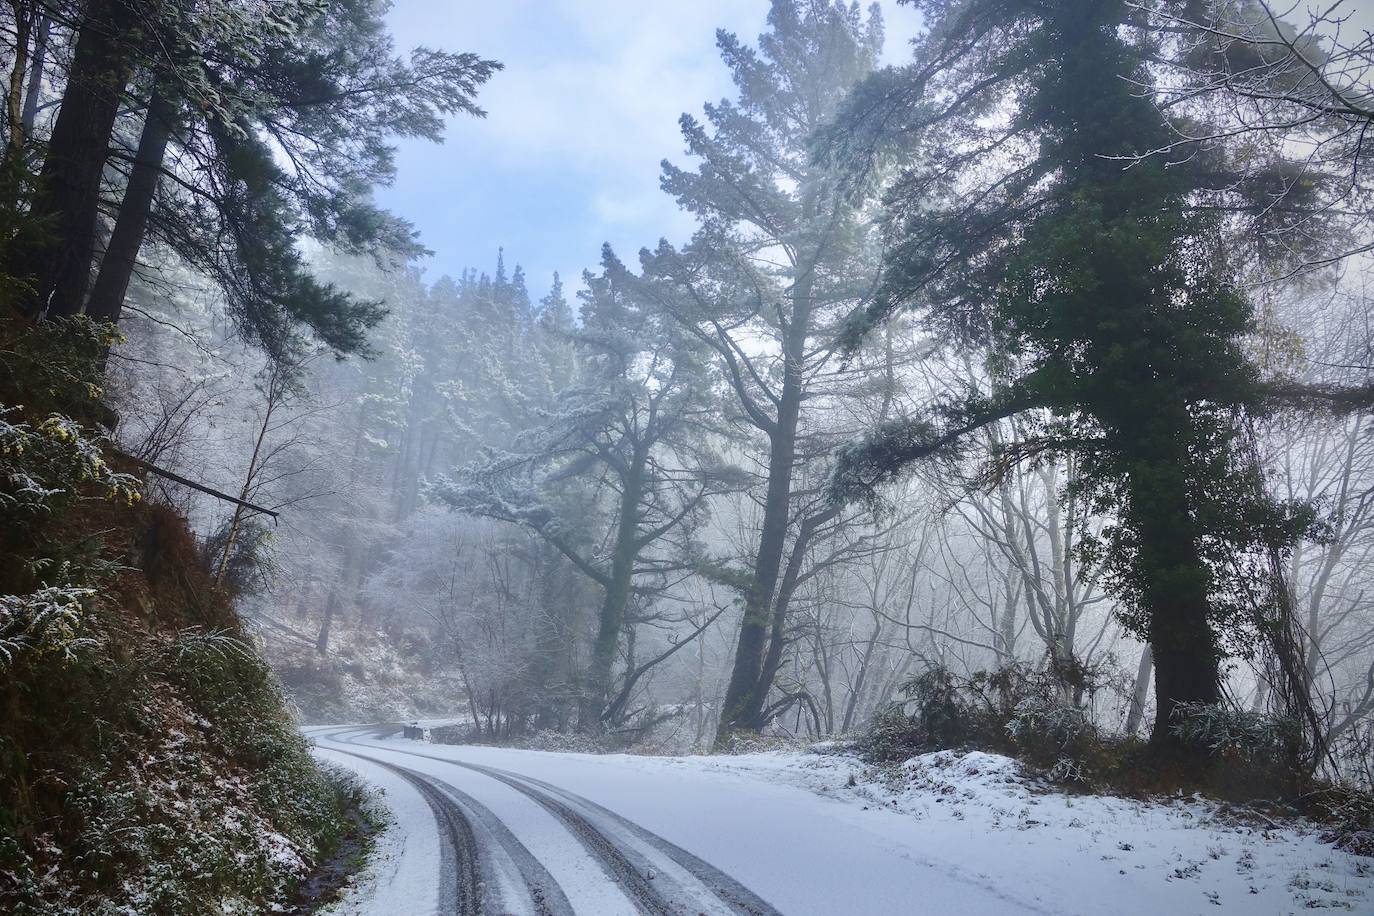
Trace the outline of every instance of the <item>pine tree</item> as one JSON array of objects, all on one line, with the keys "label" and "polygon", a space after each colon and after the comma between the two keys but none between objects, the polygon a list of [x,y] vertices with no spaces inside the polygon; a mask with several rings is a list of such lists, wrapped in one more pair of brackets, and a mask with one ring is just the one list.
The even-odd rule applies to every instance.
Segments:
[{"label": "pine tree", "polygon": [[[1074,0],[1046,6],[981,0],[965,4],[926,3],[932,30],[911,67],[870,82],[854,101],[853,137],[864,139],[878,120],[904,139],[915,136],[924,158],[888,190],[889,251],[881,294],[851,328],[851,340],[897,308],[916,307],[952,341],[988,348],[993,355],[994,387],[889,425],[843,455],[834,486],[840,499],[867,498],[911,462],[954,451],[975,431],[1016,415],[1033,431],[1016,453],[995,456],[998,463],[1057,453],[1078,461],[1080,489],[1097,513],[1112,518],[1101,539],[1087,541],[1086,558],[1104,566],[1124,606],[1124,622],[1152,646],[1158,711],[1153,738],[1161,747],[1173,744],[1171,725],[1188,710],[1220,700],[1220,660],[1254,618],[1235,579],[1248,558],[1289,545],[1308,522],[1305,512],[1271,502],[1243,434],[1242,419],[1263,411],[1263,389],[1243,343],[1253,326],[1252,307],[1231,277],[1218,211],[1206,198],[1224,164],[1208,149],[1187,147],[1126,169],[1117,157],[1167,146],[1176,136],[1151,101],[1150,35],[1134,32],[1132,6],[1118,0]],[[977,121],[1002,106],[1009,108],[1006,120],[988,128]],[[1012,163],[988,178],[985,168],[1003,156]]]},{"label": "pine tree", "polygon": [[[444,116],[459,112],[482,114],[473,101],[476,90],[500,65],[474,56],[418,48],[406,59],[395,54],[383,20],[386,4],[377,0],[300,0],[270,5],[99,0],[88,6],[32,211],[55,229],[40,243],[16,254],[15,269],[35,277],[28,310],[59,318],[84,310],[97,318],[117,321],[144,240],[150,236],[221,285],[231,313],[251,340],[281,350],[302,326],[341,354],[363,348],[363,331],[377,320],[377,308],[314,281],[294,244],[303,235],[346,253],[365,253],[397,265],[422,252],[411,227],[370,203],[370,190],[393,176],[390,140],[398,135],[440,139]],[[127,181],[111,201],[101,195],[106,149],[116,137],[117,108],[130,94],[146,102],[136,150],[114,152],[115,172],[127,168]],[[92,287],[91,276],[98,231],[96,213],[104,206],[119,213]]]},{"label": "pine tree", "polygon": [[[656,251],[642,253],[643,293],[711,350],[733,394],[741,422],[767,441],[762,520],[742,586],[744,613],[718,734],[761,728],[786,638],[787,590],[782,587],[791,547],[806,556],[808,518],[799,513],[799,437],[806,429],[807,400],[827,372],[833,371],[831,340],[839,318],[861,301],[873,254],[858,202],[846,193],[835,172],[813,160],[811,138],[837,113],[845,96],[874,66],[882,43],[882,25],[875,6],[866,22],[855,5],[773,0],[765,33],[754,50],[729,33],[718,32],[718,45],[739,92],[739,100],[705,106],[709,128],[686,114],[680,121],[689,151],[702,161],[694,172],[664,163],[662,186],[702,222],[690,244],[680,250],[662,242]],[[809,524],[813,530],[832,510],[821,508]]]}]

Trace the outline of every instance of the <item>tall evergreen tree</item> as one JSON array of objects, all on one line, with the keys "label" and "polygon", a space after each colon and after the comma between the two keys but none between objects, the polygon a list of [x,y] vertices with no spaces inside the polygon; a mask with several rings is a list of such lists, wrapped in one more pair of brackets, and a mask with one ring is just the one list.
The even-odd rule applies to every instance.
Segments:
[{"label": "tall evergreen tree", "polygon": [[225,66],[241,65],[254,59],[268,41],[297,33],[319,8],[314,0],[292,0],[255,13],[237,3],[202,6],[157,0],[93,0],[73,11],[76,38],[58,113],[47,145],[36,191],[30,202],[30,215],[48,231],[10,255],[13,275],[31,278],[31,291],[22,305],[28,313],[62,317],[81,312],[90,282],[91,263],[97,247],[103,174],[114,128],[130,82],[138,72],[163,66],[173,68],[182,96],[218,117],[232,119],[232,112],[214,85],[204,46],[216,47]]},{"label": "tall evergreen tree", "polygon": [[[270,349],[287,346],[302,326],[340,353],[361,349],[364,331],[379,317],[376,307],[314,281],[295,244],[306,235],[345,253],[365,253],[395,265],[423,252],[408,225],[373,205],[369,193],[394,175],[391,138],[402,135],[440,140],[445,116],[460,112],[482,114],[473,101],[477,89],[500,66],[472,55],[417,48],[406,59],[395,53],[383,19],[387,4],[381,0],[295,0],[255,12],[255,5],[103,0],[87,8],[33,211],[56,228],[42,243],[20,253],[14,268],[35,275],[30,307],[57,318],[84,310],[99,319],[117,321],[141,250],[149,235],[221,287],[231,313],[247,336]],[[127,99],[142,99],[144,113],[136,150],[112,150],[113,172],[127,176],[110,201],[101,191],[107,149],[115,138],[117,107]],[[100,208],[118,214],[92,283]]]},{"label": "tall evergreen tree", "polygon": [[1126,169],[1117,157],[1168,146],[1177,137],[1151,100],[1153,37],[1138,28],[1132,4],[1118,0],[1073,0],[1052,4],[976,0],[966,3],[922,3],[931,28],[912,66],[872,80],[853,101],[850,144],[886,133],[917,142],[924,161],[904,172],[888,191],[889,250],[880,296],[851,325],[851,342],[898,308],[917,308],[953,342],[989,348],[994,359],[993,387],[888,425],[843,454],[834,489],[841,499],[873,497],[875,487],[915,461],[954,451],[979,430],[1006,417],[1021,416],[1034,432],[1007,461],[1049,452],[1072,456],[1080,468],[1079,487],[1111,522],[1087,555],[1105,566],[1125,607],[1124,621],[1153,647],[1157,708],[1154,741],[1169,747],[1176,717],[1220,699],[1220,661],[1255,619],[1236,577],[1249,558],[1286,547],[1306,524],[1306,514],[1271,502],[1247,444],[1242,420],[1263,410],[1262,386],[1244,345],[1253,324],[1252,306],[1232,280],[1213,188],[1224,165],[1213,151],[1191,145]]},{"label": "tall evergreen tree", "polygon": [[30,279],[30,293],[20,305],[28,314],[60,317],[77,313],[85,296],[91,261],[96,250],[101,183],[107,150],[125,88],[133,74],[137,59],[133,51],[145,40],[145,8],[134,0],[93,0],[83,9],[61,106],[49,139],[36,191],[30,203],[30,214],[44,226],[44,234],[12,253],[9,274]]},{"label": "tall evergreen tree", "polygon": [[642,253],[644,293],[711,350],[733,394],[741,424],[766,440],[761,521],[743,585],[743,619],[719,725],[720,734],[761,728],[785,639],[787,603],[779,597],[790,546],[805,556],[807,517],[797,511],[805,486],[796,473],[804,458],[797,445],[806,428],[807,400],[836,365],[830,343],[839,318],[862,300],[872,269],[872,254],[860,207],[839,184],[836,172],[814,162],[810,145],[813,135],[835,115],[847,93],[874,68],[882,43],[881,21],[875,6],[865,21],[856,5],[775,0],[756,50],[723,30],[716,39],[739,92],[738,101],[705,106],[709,127],[686,115],[680,120],[689,151],[702,161],[693,172],[664,163],[662,186],[701,221],[701,229],[683,250],[661,243],[656,251]]}]

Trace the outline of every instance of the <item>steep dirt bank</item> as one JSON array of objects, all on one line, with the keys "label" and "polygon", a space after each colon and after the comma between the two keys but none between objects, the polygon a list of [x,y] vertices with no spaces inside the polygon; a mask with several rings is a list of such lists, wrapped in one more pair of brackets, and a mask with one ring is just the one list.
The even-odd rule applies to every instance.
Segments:
[{"label": "steep dirt bank", "polygon": [[114,460],[94,429],[105,418],[96,369],[102,336],[86,321],[67,327],[0,324],[0,413],[3,453],[0,457],[0,911],[20,913],[259,913],[286,902],[348,830],[349,788],[326,775],[311,759],[272,674],[245,638],[230,594],[215,586],[187,521],[171,509],[142,502],[132,467]]}]

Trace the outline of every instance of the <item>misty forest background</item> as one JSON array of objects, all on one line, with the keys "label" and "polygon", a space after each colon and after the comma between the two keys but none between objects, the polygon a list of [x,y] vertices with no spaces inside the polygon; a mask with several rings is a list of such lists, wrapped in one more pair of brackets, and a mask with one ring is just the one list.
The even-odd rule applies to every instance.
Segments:
[{"label": "misty forest background", "polygon": [[[114,442],[127,455],[280,514],[279,520],[150,474],[143,493],[186,514],[214,582],[230,592],[306,721],[370,721],[457,714],[466,738],[545,741],[574,733],[605,746],[700,752],[755,734],[822,738],[856,733],[898,702],[972,696],[1022,703],[1035,683],[1102,733],[1180,742],[1185,718],[1223,708],[1231,723],[1292,722],[1308,764],[1369,781],[1374,760],[1374,444],[1370,418],[1371,316],[1366,132],[1371,122],[1370,38],[1338,18],[1271,20],[1266,2],[918,2],[926,24],[907,65],[879,68],[884,33],[878,10],[811,0],[775,0],[758,42],[721,31],[716,41],[738,93],[681,118],[683,154],[662,165],[661,189],[697,222],[684,245],[644,238],[644,251],[590,250],[582,277],[526,277],[517,250],[467,252],[474,268],[430,282],[421,271],[422,241],[367,196],[390,172],[389,136],[439,137],[445,116],[476,114],[476,91],[498,66],[467,53],[391,60],[375,3],[350,0],[303,30],[311,57],[283,58],[238,98],[156,64],[138,70],[92,179],[104,188],[90,241],[95,270],[71,291],[72,259],[19,295],[30,314],[114,319],[123,338],[105,362]],[[14,3],[28,57],[11,51],[11,170],[35,161],[22,132],[48,138],[78,33],[53,5]],[[37,264],[52,242],[18,240],[11,263]],[[323,59],[340,84],[289,83]],[[138,223],[121,234],[135,194],[147,196]]]}]

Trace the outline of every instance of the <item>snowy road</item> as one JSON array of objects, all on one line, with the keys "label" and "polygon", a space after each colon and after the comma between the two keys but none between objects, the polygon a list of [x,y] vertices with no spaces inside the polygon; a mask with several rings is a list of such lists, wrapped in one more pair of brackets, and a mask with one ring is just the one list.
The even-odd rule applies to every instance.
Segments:
[{"label": "snowy road", "polygon": [[421,795],[434,820],[400,825],[408,832],[438,833],[424,843],[440,850],[438,869],[406,892],[434,898],[430,911],[471,915],[491,913],[569,914],[582,912],[671,914],[688,913],[777,915],[776,910],[744,886],[692,854],[587,799],[526,775],[413,749],[378,748],[363,742],[377,730],[328,731],[314,736],[325,756],[382,768]]},{"label": "snowy road", "polygon": [[886,797],[852,780],[852,759],[794,754],[705,757],[602,756],[428,744],[401,739],[393,727],[307,728],[320,758],[351,768],[382,790],[395,822],[358,886],[333,912],[347,916],[423,916],[427,914],[786,914],[790,916],[900,916],[904,914],[1136,914],[1297,913],[1317,905],[1365,913],[1373,893],[1370,868],[1306,834],[1236,824],[1201,803],[1148,804],[1117,799],[1029,793],[1006,773],[1011,761],[977,753],[951,760],[910,784],[905,795]]},{"label": "snowy road", "polygon": [[1014,899],[974,879],[966,883],[942,870],[937,880],[882,836],[825,817],[816,807],[826,802],[801,789],[670,770],[646,771],[612,758],[420,744],[390,736],[394,728],[309,728],[320,758],[352,768],[383,789],[397,823],[381,871],[358,899],[347,901],[342,912],[359,916],[436,913],[625,914],[892,914],[918,912],[1005,913],[1046,912],[1031,901]]}]

